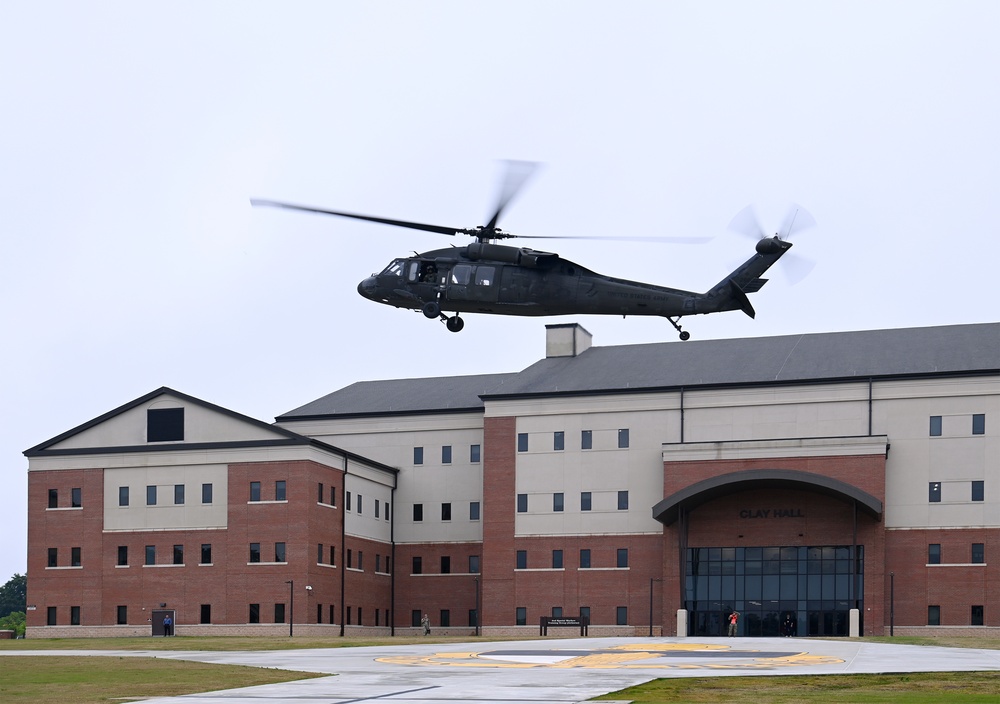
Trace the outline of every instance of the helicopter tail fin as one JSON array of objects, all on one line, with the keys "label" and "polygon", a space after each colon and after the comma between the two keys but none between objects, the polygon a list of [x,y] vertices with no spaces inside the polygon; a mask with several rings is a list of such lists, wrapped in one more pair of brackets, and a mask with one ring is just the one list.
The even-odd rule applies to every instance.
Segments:
[{"label": "helicopter tail fin", "polygon": [[717,284],[706,295],[709,301],[709,305],[713,311],[732,310],[741,310],[751,318],[755,318],[755,311],[748,298],[747,294],[759,291],[768,280],[760,277],[793,245],[776,237],[760,240],[757,245],[755,255]]},{"label": "helicopter tail fin", "polygon": [[[752,319],[755,318],[755,311],[745,291],[731,278],[729,281],[729,291],[730,295],[735,301],[743,312]],[[759,290],[759,286],[758,288],[753,291]]]}]

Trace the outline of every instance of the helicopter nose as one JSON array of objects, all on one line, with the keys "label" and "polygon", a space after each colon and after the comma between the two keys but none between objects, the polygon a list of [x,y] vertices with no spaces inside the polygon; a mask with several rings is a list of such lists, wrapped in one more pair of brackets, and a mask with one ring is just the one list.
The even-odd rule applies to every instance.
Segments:
[{"label": "helicopter nose", "polygon": [[377,286],[377,282],[375,276],[369,276],[359,283],[358,288],[359,294],[368,299],[373,299]]}]

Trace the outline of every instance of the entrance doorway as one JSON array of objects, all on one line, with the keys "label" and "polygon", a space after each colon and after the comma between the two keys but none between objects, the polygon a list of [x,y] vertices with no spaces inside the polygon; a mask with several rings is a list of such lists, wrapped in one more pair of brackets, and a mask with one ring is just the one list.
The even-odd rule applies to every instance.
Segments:
[{"label": "entrance doorway", "polygon": [[687,554],[685,589],[685,606],[689,614],[689,634],[701,636],[726,636],[729,613],[740,612],[738,636],[849,636],[849,611],[856,607],[863,616],[863,546],[858,545],[852,561],[852,546],[729,547],[689,548]]}]

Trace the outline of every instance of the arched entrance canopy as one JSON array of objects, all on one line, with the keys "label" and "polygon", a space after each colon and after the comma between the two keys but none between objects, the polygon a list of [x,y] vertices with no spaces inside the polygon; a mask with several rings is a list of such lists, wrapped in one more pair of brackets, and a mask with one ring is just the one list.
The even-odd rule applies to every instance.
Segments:
[{"label": "arched entrance canopy", "polygon": [[883,509],[882,501],[870,494],[852,485],[833,478],[801,471],[777,469],[753,469],[716,476],[693,484],[661,500],[652,509],[653,518],[668,526],[677,521],[680,509],[690,510],[719,497],[738,492],[756,489],[794,489],[824,494],[857,505],[862,511],[876,520],[881,520]]}]

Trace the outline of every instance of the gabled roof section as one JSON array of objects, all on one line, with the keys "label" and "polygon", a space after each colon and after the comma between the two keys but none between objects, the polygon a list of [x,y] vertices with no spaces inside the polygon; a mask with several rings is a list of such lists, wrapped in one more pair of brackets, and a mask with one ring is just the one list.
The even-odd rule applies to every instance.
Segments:
[{"label": "gabled roof section", "polygon": [[485,408],[480,396],[490,393],[500,393],[519,376],[515,373],[421,378],[357,382],[277,417],[278,422],[337,417],[446,413],[477,412],[482,413]]},{"label": "gabled roof section", "polygon": [[615,393],[686,387],[751,385],[894,377],[1000,373],[1000,323],[963,325],[664,343],[591,348],[575,357],[547,358],[533,364],[501,387],[485,394],[487,398],[563,394]]},{"label": "gabled roof section", "polygon": [[[396,473],[396,469],[291,431],[238,413],[166,387],[162,387],[25,451],[28,458],[95,454],[155,452],[234,448],[309,446],[349,458],[370,466]],[[185,439],[169,442],[147,442],[146,410],[152,408],[185,408]]]}]

